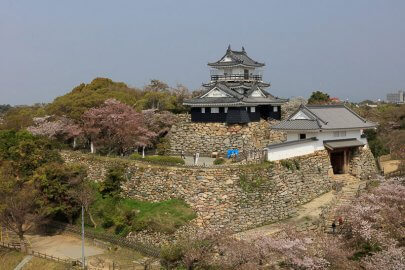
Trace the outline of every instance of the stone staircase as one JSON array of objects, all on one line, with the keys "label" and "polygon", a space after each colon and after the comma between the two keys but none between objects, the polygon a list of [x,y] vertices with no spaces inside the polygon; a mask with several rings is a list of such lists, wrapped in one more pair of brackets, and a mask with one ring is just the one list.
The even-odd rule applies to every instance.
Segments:
[{"label": "stone staircase", "polygon": [[334,175],[333,178],[342,188],[338,191],[335,199],[333,203],[330,207],[328,211],[325,215],[324,231],[327,233],[333,233],[332,226],[334,220],[337,226],[336,229],[338,230],[338,217],[336,212],[339,208],[350,204],[353,199],[357,196],[361,190],[365,188],[366,184],[366,181],[363,181],[349,174],[341,174],[337,175]]}]

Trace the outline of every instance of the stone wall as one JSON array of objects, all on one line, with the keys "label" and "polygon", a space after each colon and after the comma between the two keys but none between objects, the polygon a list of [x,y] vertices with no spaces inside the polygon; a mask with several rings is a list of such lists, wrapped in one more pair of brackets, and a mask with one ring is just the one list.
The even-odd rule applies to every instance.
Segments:
[{"label": "stone wall", "polygon": [[177,115],[178,119],[171,129],[167,136],[170,146],[169,154],[178,155],[183,151],[189,155],[194,155],[197,151],[201,155],[209,156],[213,152],[219,152],[222,156],[230,149],[238,149],[242,152],[246,150],[262,149],[270,143],[274,143],[281,142],[286,140],[286,136],[284,132],[270,130],[270,126],[278,122],[277,120],[269,121],[262,120],[259,122],[253,122],[242,125],[234,124],[230,125],[223,123],[199,123],[191,122],[191,117],[187,114]]},{"label": "stone wall", "polygon": [[349,173],[361,179],[368,179],[376,175],[378,171],[375,159],[371,151],[368,147],[360,147],[360,148],[356,150],[352,153],[351,158],[349,162]]},{"label": "stone wall", "polygon": [[140,162],[117,158],[108,158],[69,152],[64,152],[63,156],[67,162],[79,162],[88,166],[89,178],[100,181],[105,178],[106,168],[114,163],[125,163],[131,179],[125,183],[124,190],[125,195],[135,199],[151,201],[160,201],[172,198],[182,198],[197,212],[197,218],[193,221],[193,225],[214,230],[219,229],[224,229],[232,231],[239,231],[282,219],[294,214],[296,206],[303,204],[330,190],[332,186],[332,179],[327,175],[331,165],[326,151],[319,151],[312,154],[295,158],[291,163],[300,168],[290,168],[278,162],[253,165],[235,165],[205,168],[157,166]]}]

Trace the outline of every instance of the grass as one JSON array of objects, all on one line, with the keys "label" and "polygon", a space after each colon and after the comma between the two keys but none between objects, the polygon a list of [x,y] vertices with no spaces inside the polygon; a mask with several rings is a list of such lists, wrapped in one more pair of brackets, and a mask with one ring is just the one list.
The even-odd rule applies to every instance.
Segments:
[{"label": "grass", "polygon": [[[197,216],[195,213],[184,201],[178,199],[174,199],[158,202],[151,202],[141,201],[125,198],[110,198],[112,197],[103,198],[99,194],[97,199],[91,208],[92,214],[98,226],[97,231],[106,231],[120,235],[125,236],[131,231],[139,231],[144,230],[167,233],[174,233],[176,229],[185,224]],[[85,222],[90,226],[91,224],[90,219]]]},{"label": "grass", "polygon": [[[4,249],[0,249],[0,270],[13,270],[21,261],[27,255],[18,251],[14,250]],[[70,269],[70,266],[65,264],[47,260],[40,258],[34,257],[22,268],[25,270],[35,270],[39,269],[56,270],[61,270]]]},{"label": "grass", "polygon": [[183,165],[186,163],[185,162],[182,158],[178,157],[170,156],[145,156],[143,159],[142,156],[140,154],[136,153],[130,156],[131,159],[136,160],[145,161],[158,164],[169,165]]},{"label": "grass", "polygon": [[13,250],[5,249],[1,249],[0,247],[0,265],[2,270],[13,270],[18,264],[26,255],[17,251]]},{"label": "grass", "polygon": [[53,261],[40,258],[34,257],[22,268],[25,270],[35,270],[39,269],[56,270],[66,270],[71,269],[71,266],[66,264],[55,262]]}]

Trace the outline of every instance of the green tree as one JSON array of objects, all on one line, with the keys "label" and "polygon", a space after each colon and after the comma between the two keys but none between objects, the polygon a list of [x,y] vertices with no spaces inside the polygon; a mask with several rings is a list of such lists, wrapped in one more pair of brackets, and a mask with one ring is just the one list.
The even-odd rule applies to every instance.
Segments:
[{"label": "green tree", "polygon": [[74,218],[79,212],[82,203],[76,194],[80,192],[87,175],[86,169],[82,165],[76,164],[71,164],[67,165],[53,162],[45,165],[35,171],[34,180],[36,185],[41,194],[39,199],[43,207],[43,211],[46,216],[51,217],[72,223]]},{"label": "green tree", "polygon": [[0,126],[0,129],[7,130],[16,130],[16,131],[24,129],[29,126],[33,125],[33,118],[36,117],[45,115],[45,111],[43,105],[35,105],[33,106],[24,106],[14,107],[7,110],[3,117],[3,120]]},{"label": "green tree", "polygon": [[49,142],[42,138],[36,137],[26,132],[6,131],[0,131],[0,223],[7,228],[15,232],[22,241],[26,232],[35,224],[41,221],[44,216],[43,208],[39,199],[40,192],[36,187],[33,180],[33,176],[37,170],[49,162],[56,162],[61,163],[61,159],[58,153]]},{"label": "green tree", "polygon": [[46,113],[53,115],[66,116],[74,120],[79,121],[84,112],[92,108],[97,107],[104,103],[108,99],[114,99],[133,107],[142,95],[142,91],[128,87],[125,83],[119,82],[115,82],[107,78],[96,78],[89,84],[82,83],[67,94],[59,97],[46,107]]},{"label": "green tree", "polygon": [[308,100],[308,104],[324,104],[329,102],[330,100],[330,96],[326,93],[324,93],[320,91],[316,91],[314,92],[313,92]]},{"label": "green tree", "polygon": [[100,187],[100,191],[104,198],[105,197],[111,197],[118,198],[120,194],[122,191],[122,186],[121,188],[122,183],[126,181],[126,177],[125,176],[126,172],[126,168],[124,166],[120,165],[115,165],[111,167],[110,167],[107,172],[106,179],[101,183]]}]

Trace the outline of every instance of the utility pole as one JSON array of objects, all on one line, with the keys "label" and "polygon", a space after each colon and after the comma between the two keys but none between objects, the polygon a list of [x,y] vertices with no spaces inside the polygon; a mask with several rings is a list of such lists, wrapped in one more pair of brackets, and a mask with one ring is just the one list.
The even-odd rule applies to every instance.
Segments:
[{"label": "utility pole", "polygon": [[85,235],[84,234],[84,206],[82,203],[82,259],[83,269],[87,268],[86,267],[85,265],[85,261],[84,244],[84,239]]}]

